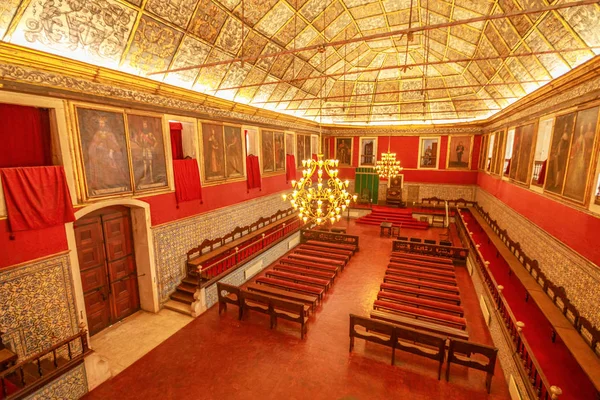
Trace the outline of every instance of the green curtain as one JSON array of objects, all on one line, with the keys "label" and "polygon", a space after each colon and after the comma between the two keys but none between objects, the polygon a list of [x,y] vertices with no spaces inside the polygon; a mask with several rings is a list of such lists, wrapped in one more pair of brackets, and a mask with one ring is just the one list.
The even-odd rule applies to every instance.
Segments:
[{"label": "green curtain", "polygon": [[374,168],[360,167],[362,168],[356,168],[355,175],[355,191],[358,196],[358,203],[371,202],[374,204],[378,204],[379,177]]}]

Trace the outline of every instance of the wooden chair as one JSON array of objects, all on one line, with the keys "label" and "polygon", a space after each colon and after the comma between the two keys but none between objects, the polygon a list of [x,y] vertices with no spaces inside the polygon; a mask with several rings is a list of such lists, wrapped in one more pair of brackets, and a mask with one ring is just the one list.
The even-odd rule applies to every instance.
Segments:
[{"label": "wooden chair", "polygon": [[[395,365],[395,353],[394,349],[396,344],[395,327],[394,325],[384,322],[351,314],[350,315],[350,325],[349,329],[350,343],[349,351],[352,352],[354,345],[354,339],[358,338],[392,348],[392,353],[391,364]],[[366,332],[363,333],[356,330],[357,325],[365,328]]]},{"label": "wooden chair", "polygon": [[[486,380],[486,388],[489,395],[491,388],[491,383],[495,368],[498,349],[487,345],[479,344],[458,339],[450,339],[450,342],[448,350],[448,361],[446,373],[446,380],[449,380],[450,365],[453,363],[465,366],[471,368],[483,371],[487,373]],[[489,359],[486,365],[477,360],[471,358],[472,354],[479,354]]]},{"label": "wooden chair", "polygon": [[232,304],[238,306],[239,312],[238,319],[241,320],[243,312],[243,308],[241,302],[240,292],[240,288],[238,287],[221,282],[217,282],[217,288],[219,308],[219,315],[223,311],[227,311],[227,303]]}]

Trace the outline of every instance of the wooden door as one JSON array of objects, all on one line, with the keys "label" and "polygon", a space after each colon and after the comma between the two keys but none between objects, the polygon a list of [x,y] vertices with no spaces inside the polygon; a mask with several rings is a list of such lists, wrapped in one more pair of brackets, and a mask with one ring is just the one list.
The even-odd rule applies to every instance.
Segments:
[{"label": "wooden door", "polygon": [[139,309],[139,297],[137,283],[137,276],[131,228],[129,209],[124,207],[113,207],[100,210],[76,222],[75,229],[82,284],[90,333],[92,335],[100,331],[113,323],[126,317]]}]

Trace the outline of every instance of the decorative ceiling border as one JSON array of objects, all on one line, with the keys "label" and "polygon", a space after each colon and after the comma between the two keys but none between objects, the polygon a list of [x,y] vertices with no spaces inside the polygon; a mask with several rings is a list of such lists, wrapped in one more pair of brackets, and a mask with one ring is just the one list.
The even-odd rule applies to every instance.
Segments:
[{"label": "decorative ceiling border", "polygon": [[354,136],[363,134],[368,135],[385,136],[389,135],[393,136],[410,135],[424,135],[439,134],[443,135],[452,134],[479,134],[483,133],[483,128],[481,125],[475,126],[471,125],[459,126],[448,126],[450,125],[440,126],[430,125],[416,126],[415,125],[403,127],[373,127],[347,128],[343,129],[335,128],[329,128],[324,134],[332,136]]}]

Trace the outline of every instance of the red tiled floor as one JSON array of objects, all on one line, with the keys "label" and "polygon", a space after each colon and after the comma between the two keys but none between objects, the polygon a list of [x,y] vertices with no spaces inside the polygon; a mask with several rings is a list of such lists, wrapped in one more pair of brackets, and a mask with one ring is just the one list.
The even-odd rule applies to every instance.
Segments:
[{"label": "red tiled floor", "polygon": [[[347,233],[360,235],[360,250],[353,258],[338,278],[315,315],[311,316],[305,341],[300,339],[298,324],[281,321],[275,330],[268,329],[268,316],[253,313],[241,323],[237,319],[237,310],[230,306],[228,312],[219,317],[217,307],[213,307],[124,371],[87,395],[88,399],[374,399],[470,399],[509,399],[504,376],[498,363],[493,381],[491,396],[485,392],[484,373],[453,365],[449,384],[446,380],[437,381],[437,362],[397,352],[395,366],[390,366],[390,349],[357,339],[354,352],[348,354],[348,314],[368,315],[378,292],[390,255],[392,239],[379,237],[379,227],[354,225],[351,221]],[[466,271],[458,267],[457,275],[472,341],[491,344],[491,340],[479,310],[478,300]],[[426,231],[405,229],[403,235],[436,239],[443,230],[433,228]]]}]

